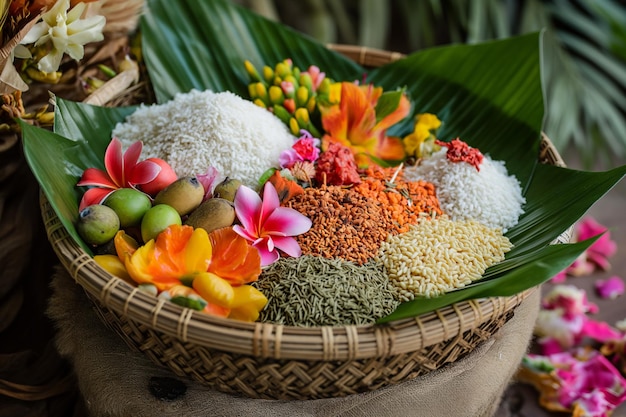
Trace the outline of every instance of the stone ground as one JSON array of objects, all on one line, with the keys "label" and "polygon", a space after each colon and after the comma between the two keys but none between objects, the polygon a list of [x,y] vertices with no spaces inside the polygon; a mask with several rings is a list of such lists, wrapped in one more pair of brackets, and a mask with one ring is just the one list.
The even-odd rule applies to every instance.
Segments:
[{"label": "stone ground", "polygon": [[[611,270],[595,273],[591,276],[581,277],[571,277],[565,282],[586,290],[590,301],[598,305],[599,312],[593,319],[605,321],[611,324],[626,318],[626,310],[624,306],[624,296],[615,300],[602,300],[594,293],[594,282],[599,279],[605,279],[613,275],[618,275],[626,280],[626,179],[622,181],[593,206],[587,214],[609,229],[613,240],[617,242],[617,252],[611,259]],[[562,417],[567,414],[546,411],[539,406],[537,393],[531,386],[513,383],[508,389],[498,412],[494,417]],[[564,158],[569,167],[580,168],[575,157],[565,153]],[[626,402],[615,410],[612,417],[626,417]],[[549,291],[551,287],[550,283],[543,285],[543,292]],[[624,164],[624,160],[610,166],[616,166]]]}]

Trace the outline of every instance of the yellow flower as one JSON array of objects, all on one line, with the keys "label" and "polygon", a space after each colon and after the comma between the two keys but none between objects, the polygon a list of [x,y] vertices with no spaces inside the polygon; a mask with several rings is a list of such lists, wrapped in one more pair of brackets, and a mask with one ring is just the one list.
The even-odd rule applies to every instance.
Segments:
[{"label": "yellow flower", "polygon": [[404,148],[407,155],[420,159],[431,154],[441,148],[434,142],[438,139],[437,138],[434,133],[441,125],[441,122],[436,115],[428,113],[424,113],[416,115],[414,131],[403,139]]}]

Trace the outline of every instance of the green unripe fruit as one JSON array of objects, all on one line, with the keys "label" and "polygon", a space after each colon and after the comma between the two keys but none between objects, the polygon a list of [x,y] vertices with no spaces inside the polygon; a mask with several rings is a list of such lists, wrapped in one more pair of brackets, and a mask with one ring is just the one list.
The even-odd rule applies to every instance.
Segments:
[{"label": "green unripe fruit", "polygon": [[165,204],[158,204],[149,209],[144,215],[141,222],[141,235],[144,243],[156,238],[157,235],[171,225],[182,225],[182,220],[175,208]]},{"label": "green unripe fruit", "polygon": [[83,240],[87,243],[95,246],[104,244],[110,241],[120,229],[120,222],[118,217],[114,210],[109,207],[102,205],[91,205],[80,211],[76,228],[78,233]]},{"label": "green unripe fruit", "polygon": [[125,228],[139,225],[144,214],[152,207],[152,203],[149,197],[145,194],[137,190],[130,188],[123,188],[113,191],[102,204],[109,207],[115,211],[119,218],[121,228]]}]

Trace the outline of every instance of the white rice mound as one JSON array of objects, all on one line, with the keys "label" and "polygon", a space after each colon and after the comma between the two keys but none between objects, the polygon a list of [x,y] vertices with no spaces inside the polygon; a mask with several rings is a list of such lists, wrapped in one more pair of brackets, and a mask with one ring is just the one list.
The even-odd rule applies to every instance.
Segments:
[{"label": "white rice mound", "polygon": [[191,176],[205,173],[210,166],[216,168],[220,175],[241,180],[244,184],[254,189],[258,189],[258,179],[269,168],[279,166],[279,156],[282,151],[291,147],[296,139],[283,122],[270,112],[230,92],[218,92],[193,90],[188,93],[180,93],[167,103],[141,106],[122,123],[118,123],[112,132],[113,136],[119,138],[125,149],[137,140],[143,142],[142,158],[158,157],[168,162],[179,176]]},{"label": "white rice mound", "polygon": [[524,211],[522,207],[525,202],[519,181],[512,175],[508,175],[504,162],[492,160],[488,155],[484,155],[479,171],[471,164],[464,162],[451,162],[446,157],[447,147],[443,147],[430,157],[425,159],[418,165],[406,168],[404,173],[407,180],[424,180],[434,184],[441,209],[454,221],[475,220],[489,227],[500,228],[503,233],[517,224],[519,217]]}]

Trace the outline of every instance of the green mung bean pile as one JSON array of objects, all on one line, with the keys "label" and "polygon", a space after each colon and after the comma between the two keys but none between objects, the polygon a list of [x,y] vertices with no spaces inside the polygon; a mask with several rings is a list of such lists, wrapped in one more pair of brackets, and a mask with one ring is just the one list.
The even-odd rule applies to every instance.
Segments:
[{"label": "green mung bean pile", "polygon": [[260,321],[286,325],[307,327],[322,326],[359,325],[372,323],[394,311],[399,304],[398,293],[387,277],[382,263],[372,262],[360,265],[345,260],[325,258],[307,255],[296,258],[282,258],[263,271],[257,282],[252,284],[266,295],[270,301],[260,313]]}]

